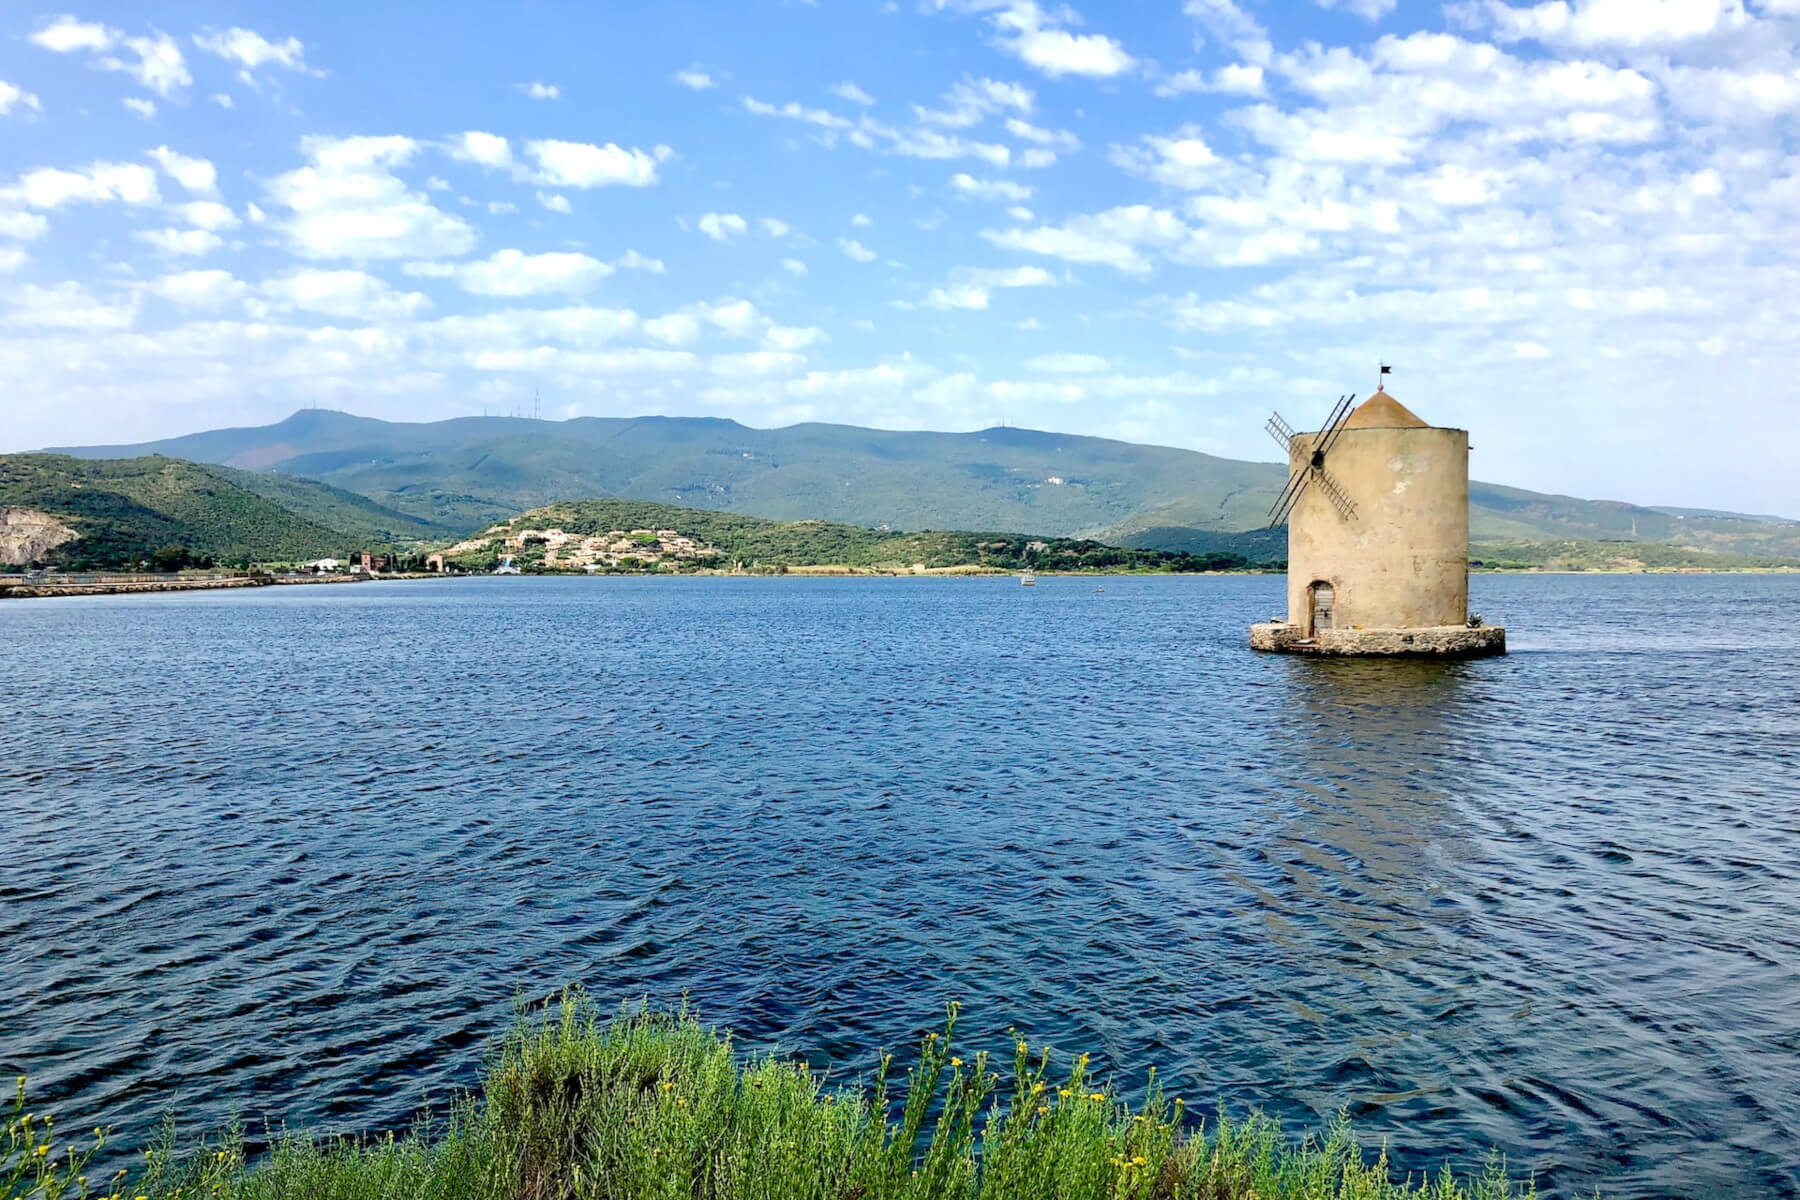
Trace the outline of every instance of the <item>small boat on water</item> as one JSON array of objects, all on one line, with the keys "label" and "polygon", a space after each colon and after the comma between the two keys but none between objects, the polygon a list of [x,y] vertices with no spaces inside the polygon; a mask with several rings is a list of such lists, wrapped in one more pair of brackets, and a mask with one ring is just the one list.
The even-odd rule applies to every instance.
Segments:
[{"label": "small boat on water", "polygon": [[521,570],[514,562],[512,556],[506,556],[494,571],[494,575],[521,575]]},{"label": "small boat on water", "polygon": [[1034,573],[1027,571],[1021,576],[1020,581],[1021,585],[1027,587],[1035,586],[1037,581]]}]

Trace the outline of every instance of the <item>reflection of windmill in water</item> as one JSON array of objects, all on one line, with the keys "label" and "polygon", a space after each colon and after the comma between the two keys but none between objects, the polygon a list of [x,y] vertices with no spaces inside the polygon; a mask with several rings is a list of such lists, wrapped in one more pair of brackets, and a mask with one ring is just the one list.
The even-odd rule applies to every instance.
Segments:
[{"label": "reflection of windmill in water", "polygon": [[1276,413],[1265,426],[1289,455],[1290,479],[1270,511],[1271,527],[1288,524],[1288,618],[1251,627],[1251,644],[1256,649],[1308,654],[1474,656],[1505,653],[1505,629],[1483,626],[1468,611],[1468,435],[1464,430],[1431,427],[1386,392],[1385,378],[1375,394],[1357,406],[1354,396],[1341,397],[1318,432],[1297,432]]}]

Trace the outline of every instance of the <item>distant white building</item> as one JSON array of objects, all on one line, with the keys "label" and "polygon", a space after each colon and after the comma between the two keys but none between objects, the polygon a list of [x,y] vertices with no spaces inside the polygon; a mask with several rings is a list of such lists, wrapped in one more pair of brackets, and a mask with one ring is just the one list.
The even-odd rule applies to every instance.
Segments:
[{"label": "distant white building", "polygon": [[342,569],[342,562],[334,558],[322,558],[322,559],[302,564],[303,569],[322,574],[327,573],[336,573]]}]

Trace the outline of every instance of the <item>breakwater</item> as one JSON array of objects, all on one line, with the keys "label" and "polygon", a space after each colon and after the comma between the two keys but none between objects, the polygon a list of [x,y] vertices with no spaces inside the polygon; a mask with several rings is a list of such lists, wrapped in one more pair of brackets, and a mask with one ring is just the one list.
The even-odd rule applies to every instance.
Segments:
[{"label": "breakwater", "polygon": [[84,575],[0,578],[0,599],[197,591],[276,586],[372,582],[380,579],[420,578],[424,576],[316,575],[245,575],[190,577],[145,574],[141,575]]}]

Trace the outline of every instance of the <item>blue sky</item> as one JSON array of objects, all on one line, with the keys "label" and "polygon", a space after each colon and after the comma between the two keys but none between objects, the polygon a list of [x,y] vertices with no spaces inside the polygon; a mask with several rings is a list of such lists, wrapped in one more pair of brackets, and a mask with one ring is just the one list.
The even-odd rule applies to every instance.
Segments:
[{"label": "blue sky", "polygon": [[1472,429],[1477,477],[1579,495],[1800,514],[1794,369],[1800,361],[1800,0],[1453,0],[1168,0],[1060,6],[1017,0],[564,5],[97,3],[69,10],[8,5],[0,37],[0,449],[138,439],[276,419],[308,404],[403,420],[529,409],[536,390],[545,415],[717,414],[762,427],[814,419],[897,428],[972,429],[1003,422],[1268,459],[1261,423],[1272,406],[1304,425],[1342,392],[1369,390],[1378,358],[1397,364],[1392,390],[1430,420]]}]

